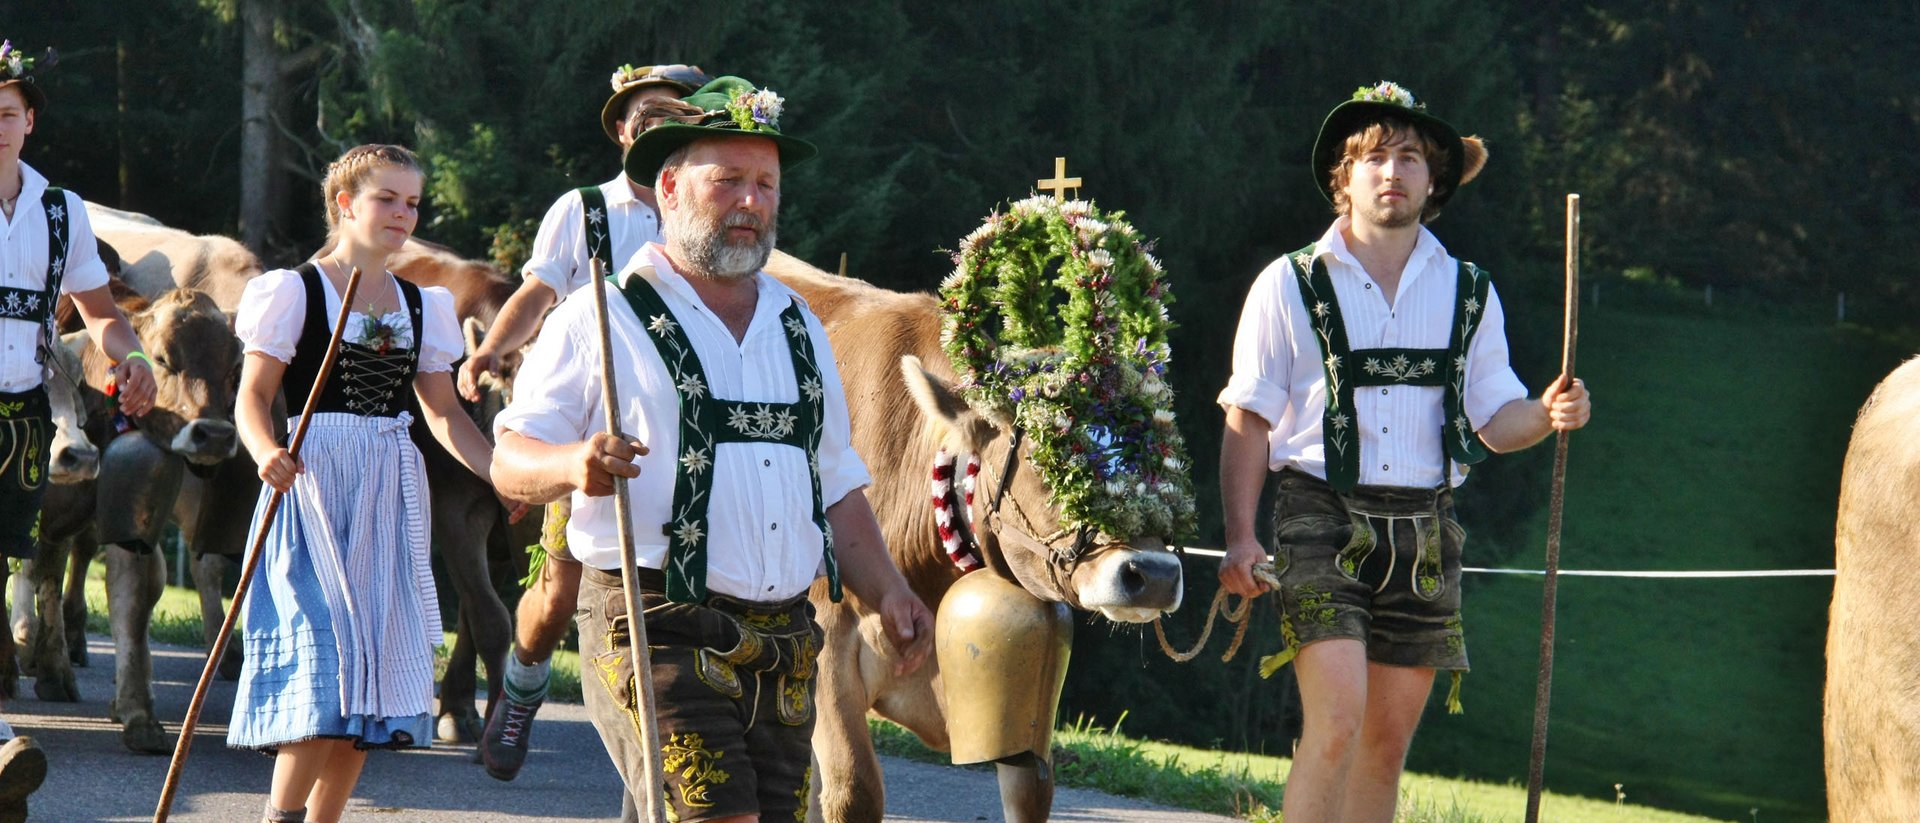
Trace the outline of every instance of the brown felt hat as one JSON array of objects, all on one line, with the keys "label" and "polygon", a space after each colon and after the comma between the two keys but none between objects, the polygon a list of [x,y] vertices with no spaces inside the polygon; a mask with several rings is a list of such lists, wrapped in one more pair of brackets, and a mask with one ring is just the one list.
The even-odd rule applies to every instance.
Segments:
[{"label": "brown felt hat", "polygon": [[637,67],[625,64],[615,71],[610,79],[613,92],[602,108],[601,121],[605,134],[612,140],[619,143],[619,123],[623,119],[628,99],[643,89],[654,86],[665,86],[677,90],[681,96],[689,95],[712,80],[699,66],[678,64]]}]

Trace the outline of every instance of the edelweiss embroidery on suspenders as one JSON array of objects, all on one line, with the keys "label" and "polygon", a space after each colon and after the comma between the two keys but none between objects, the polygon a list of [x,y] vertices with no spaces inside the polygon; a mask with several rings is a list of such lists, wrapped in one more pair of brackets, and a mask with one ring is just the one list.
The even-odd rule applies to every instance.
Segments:
[{"label": "edelweiss embroidery on suspenders", "polygon": [[35,290],[0,286],[0,319],[32,322],[41,325],[43,332],[36,346],[35,362],[44,362],[45,348],[55,340],[54,311],[70,250],[70,226],[63,189],[49,186],[43,194],[42,203],[48,229],[48,266],[43,289]]},{"label": "edelweiss embroidery on suspenders", "polygon": [[1354,388],[1378,386],[1428,386],[1445,388],[1445,426],[1442,432],[1446,460],[1469,466],[1487,458],[1487,451],[1475,434],[1465,412],[1466,352],[1483,318],[1490,287],[1490,277],[1473,264],[1462,261],[1458,268],[1454,319],[1448,349],[1350,349],[1337,297],[1324,261],[1313,256],[1313,245],[1289,255],[1322,356],[1327,385],[1323,430],[1327,459],[1327,481],[1339,492],[1350,492],[1358,483],[1359,469],[1358,426],[1355,417]]},{"label": "edelweiss embroidery on suspenders", "polygon": [[577,189],[582,201],[582,225],[583,239],[590,257],[601,262],[602,270],[610,274],[616,272],[612,258],[609,221],[610,217],[604,195],[598,186],[588,186]]},{"label": "edelweiss embroidery on suspenders", "polygon": [[617,285],[648,334],[669,371],[680,399],[680,449],[670,521],[662,526],[670,546],[666,565],[667,595],[674,602],[703,602],[707,596],[707,540],[712,535],[707,513],[713,487],[716,446],[723,443],[773,443],[802,449],[807,455],[813,495],[813,519],[824,538],[824,562],[832,600],[840,601],[842,590],[831,528],[825,519],[818,453],[825,422],[824,389],[814,349],[797,299],[780,314],[800,396],[794,403],[732,401],[713,397],[703,369],[689,339],[656,289],[643,275],[651,269],[639,269]]}]

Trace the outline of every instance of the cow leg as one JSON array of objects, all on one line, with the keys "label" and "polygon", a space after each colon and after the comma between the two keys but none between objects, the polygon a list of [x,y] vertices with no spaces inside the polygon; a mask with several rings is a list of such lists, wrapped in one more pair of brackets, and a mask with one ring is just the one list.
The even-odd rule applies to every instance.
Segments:
[{"label": "cow leg", "polygon": [[[434,531],[442,551],[442,560],[460,604],[461,642],[472,641],[478,661],[484,666],[491,695],[503,681],[505,658],[512,640],[511,616],[491,584],[486,555],[491,532],[502,521],[498,504],[489,488],[469,475],[454,489],[452,482],[438,485],[447,492],[435,498],[459,500],[453,505],[435,506]],[[443,717],[452,712],[459,723],[471,723],[472,739],[478,739],[481,717],[475,706],[474,669],[470,663],[460,670],[450,667],[441,692],[440,712]],[[455,514],[451,517],[442,516],[443,512]]]},{"label": "cow leg", "polygon": [[122,723],[122,742],[131,751],[138,753],[164,753],[171,750],[172,740],[153,714],[152,669],[148,631],[153,610],[164,588],[165,566],[158,552],[136,553],[115,545],[107,550],[107,574],[109,613],[116,650],[116,695],[110,705],[110,717]]},{"label": "cow leg", "polygon": [[84,536],[73,541],[62,603],[67,652],[71,664],[76,667],[85,667],[89,665],[85,632],[88,609],[85,590],[88,571],[97,552],[97,543]]},{"label": "cow leg", "polygon": [[[13,631],[0,632],[0,699],[10,700],[17,697],[18,661],[18,649]],[[18,614],[21,606],[21,593],[31,591],[11,584],[19,582],[11,573],[11,564],[0,558],[0,594],[12,591],[14,598],[11,604],[13,610],[12,619],[14,626],[19,626]]]},{"label": "cow leg", "polygon": [[457,637],[449,655],[449,661],[439,689],[439,707],[436,726],[436,740],[445,743],[473,743],[478,739],[482,729],[482,720],[475,708],[476,680],[476,650],[463,605],[459,612],[456,624]]},{"label": "cow leg", "polygon": [[[207,553],[198,555],[191,568],[193,579],[199,599],[202,615],[204,637],[208,648],[213,648],[226,618],[226,604],[223,598],[225,574],[229,566],[229,559],[223,555]],[[230,636],[216,675],[220,680],[237,681],[244,661],[241,635],[236,631]]]},{"label": "cow leg", "polygon": [[816,764],[809,818],[837,823],[877,823],[884,818],[885,786],[866,717],[873,700],[866,676],[869,672],[861,666],[863,645],[858,629],[858,617],[850,604],[827,605],[817,613],[826,635],[819,661],[820,679],[815,693],[816,723],[812,739]]},{"label": "cow leg", "polygon": [[996,761],[999,786],[1006,823],[1045,823],[1049,818],[1054,792],[1054,786],[1050,764],[1029,752]]},{"label": "cow leg", "polygon": [[32,561],[24,561],[19,575],[9,575],[9,592],[10,598],[9,613],[12,642],[21,647],[26,644],[34,617],[33,607],[34,597],[33,585],[28,570]]},{"label": "cow leg", "polygon": [[33,583],[36,619],[29,633],[25,668],[35,676],[34,691],[39,699],[51,702],[78,702],[80,697],[66,648],[65,614],[62,585],[65,574],[68,548],[66,540],[51,542],[42,539],[36,559],[26,566]]}]

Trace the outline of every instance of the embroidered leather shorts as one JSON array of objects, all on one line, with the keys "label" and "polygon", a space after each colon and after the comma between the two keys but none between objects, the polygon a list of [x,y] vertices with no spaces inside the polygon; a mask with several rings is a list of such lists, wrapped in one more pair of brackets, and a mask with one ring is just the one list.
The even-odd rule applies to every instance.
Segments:
[{"label": "embroidered leather shorts", "polygon": [[44,389],[37,388],[23,393],[0,393],[0,556],[32,560],[37,554],[42,505],[46,490],[53,429],[49,399]]},{"label": "embroidered leather shorts", "polygon": [[[746,602],[714,594],[703,606],[667,601],[660,572],[642,569],[641,583],[667,801],[671,819],[683,823],[754,813],[768,821],[804,819],[810,781],[816,661],[824,635],[804,595],[777,603]],[[583,677],[589,714],[630,789],[642,772],[638,702],[634,696],[627,619],[618,574],[588,567],[583,570],[579,612]]]},{"label": "embroidered leather shorts", "polygon": [[1454,518],[1451,491],[1362,485],[1347,495],[1337,494],[1326,482],[1290,468],[1281,472],[1274,509],[1274,542],[1283,632],[1289,653],[1316,640],[1354,638],[1366,644],[1368,659],[1377,663],[1461,672],[1468,669],[1459,591],[1464,532]]}]

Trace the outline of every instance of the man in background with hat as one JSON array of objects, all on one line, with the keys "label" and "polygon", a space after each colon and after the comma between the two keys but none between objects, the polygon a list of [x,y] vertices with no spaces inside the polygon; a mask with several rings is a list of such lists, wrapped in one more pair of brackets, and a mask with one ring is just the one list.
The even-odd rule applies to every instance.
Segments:
[{"label": "man in background with hat", "polygon": [[[631,792],[645,792],[640,743],[647,712],[657,721],[671,819],[687,822],[790,819],[808,803],[817,654],[823,637],[806,597],[818,576],[836,601],[845,587],[875,612],[905,674],[921,665],[932,645],[933,616],[894,567],[863,489],[871,480],[850,442],[850,421],[838,369],[824,328],[795,292],[761,270],[774,247],[783,172],[815,154],[814,146],[780,131],[783,98],[736,77],[722,77],[697,91],[634,142],[624,161],[630,179],[655,181],[666,241],[645,246],[606,287],[623,442],[605,433],[601,350],[591,294],[575,294],[553,313],[525,361],[512,405],[497,418],[494,478],[503,495],[536,503],[572,495],[567,544],[584,568],[578,614],[586,708]],[[632,526],[657,706],[642,705],[631,689],[633,665],[620,579],[620,544],[611,495],[615,476],[631,478]]]},{"label": "man in background with hat", "polygon": [[[547,310],[591,279],[591,261],[598,259],[608,275],[619,270],[642,246],[662,238],[651,180],[635,181],[623,172],[605,183],[569,191],[554,203],[542,221],[520,286],[504,305],[488,335],[462,365],[457,378],[459,391],[471,402],[479,399],[479,376],[499,372],[503,354],[523,347],[533,336]],[[563,639],[576,604],[580,570],[564,543],[568,508],[564,499],[547,507],[541,543],[534,558],[534,583],[525,591],[516,610],[515,644],[507,659],[502,699],[493,701],[478,749],[487,774],[504,781],[515,779],[529,751],[531,724],[548,691],[551,656]],[[637,68],[624,64],[611,77],[612,92],[599,117],[604,132],[624,153],[645,127],[642,112],[648,105],[683,97],[710,80],[696,65],[662,65]]]},{"label": "man in background with hat", "polygon": [[1579,429],[1591,418],[1585,386],[1555,382],[1533,400],[1509,365],[1502,307],[1484,270],[1452,258],[1424,226],[1486,163],[1485,145],[1430,114],[1403,87],[1386,82],[1361,89],[1327,116],[1314,147],[1312,174],[1339,217],[1317,242],[1275,261],[1258,276],[1248,297],[1235,341],[1232,376],[1218,400],[1226,412],[1220,482],[1229,548],[1218,576],[1229,591],[1250,597],[1269,589],[1250,572],[1265,555],[1252,523],[1268,470],[1279,471],[1273,537],[1285,650],[1264,663],[1294,662],[1304,713],[1303,730],[1288,779],[1283,815],[1300,821],[1391,821],[1407,750],[1439,669],[1453,673],[1449,709],[1459,710],[1459,676],[1468,669],[1459,591],[1463,532],[1454,518],[1451,490],[1485,454],[1526,448],[1553,432]]},{"label": "man in background with hat", "polygon": [[[132,327],[115,304],[81,197],[57,187],[19,158],[48,100],[32,74],[52,67],[56,59],[51,49],[41,58],[29,57],[6,41],[0,43],[0,219],[0,355],[0,467],[0,556],[31,560],[37,553],[41,501],[45,491],[52,426],[45,381],[48,377],[44,347],[61,345],[52,327],[55,304],[62,293],[71,296],[94,343],[111,359],[119,409],[136,419],[151,408],[156,390],[151,368]],[[46,758],[29,737],[16,737],[9,725],[0,722],[0,823],[26,820],[28,795],[38,788],[46,774]],[[80,375],[63,375],[58,379],[79,380]]]}]

